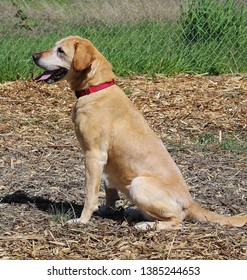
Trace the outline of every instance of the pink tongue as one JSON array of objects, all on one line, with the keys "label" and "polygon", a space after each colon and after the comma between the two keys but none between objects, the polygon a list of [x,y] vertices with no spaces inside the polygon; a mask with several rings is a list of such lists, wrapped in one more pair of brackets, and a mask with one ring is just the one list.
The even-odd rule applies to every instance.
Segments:
[{"label": "pink tongue", "polygon": [[37,82],[43,81],[49,78],[52,74],[51,72],[47,71],[45,71],[45,72],[36,78],[35,79],[36,83]]}]

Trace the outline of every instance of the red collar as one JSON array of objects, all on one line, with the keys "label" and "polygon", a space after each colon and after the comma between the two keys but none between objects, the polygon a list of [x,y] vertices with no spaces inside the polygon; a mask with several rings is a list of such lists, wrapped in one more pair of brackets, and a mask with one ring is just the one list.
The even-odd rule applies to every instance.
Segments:
[{"label": "red collar", "polygon": [[102,90],[115,84],[115,82],[113,79],[112,81],[99,84],[100,85],[90,87],[79,91],[75,91],[75,94],[77,98],[79,98],[83,96],[88,95],[95,92]]}]

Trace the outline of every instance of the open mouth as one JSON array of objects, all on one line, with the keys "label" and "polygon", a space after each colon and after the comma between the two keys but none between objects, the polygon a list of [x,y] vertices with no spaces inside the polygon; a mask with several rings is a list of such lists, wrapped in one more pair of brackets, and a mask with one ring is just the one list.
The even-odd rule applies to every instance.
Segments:
[{"label": "open mouth", "polygon": [[61,69],[53,70],[48,70],[42,73],[42,74],[35,78],[35,81],[38,82],[44,81],[49,84],[53,83],[59,80],[65,76],[67,74],[68,70],[69,69],[63,68],[59,68]]}]

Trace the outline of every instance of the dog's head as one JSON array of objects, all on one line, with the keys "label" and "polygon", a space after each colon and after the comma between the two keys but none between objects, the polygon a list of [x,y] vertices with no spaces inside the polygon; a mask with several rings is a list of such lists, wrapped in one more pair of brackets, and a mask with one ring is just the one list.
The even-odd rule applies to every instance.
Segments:
[{"label": "dog's head", "polygon": [[37,82],[44,81],[50,84],[57,81],[62,80],[68,80],[72,79],[79,73],[90,67],[95,59],[97,50],[90,41],[77,36],[71,36],[57,42],[52,49],[47,50],[33,54],[33,59],[36,65],[44,69],[44,73],[39,76],[35,79]]}]

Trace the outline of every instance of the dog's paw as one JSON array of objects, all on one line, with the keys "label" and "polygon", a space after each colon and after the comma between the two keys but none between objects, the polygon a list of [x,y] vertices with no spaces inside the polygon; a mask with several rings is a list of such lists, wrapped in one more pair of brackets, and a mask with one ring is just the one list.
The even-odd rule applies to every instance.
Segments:
[{"label": "dog's paw", "polygon": [[181,228],[181,224],[177,224],[161,221],[157,221],[153,222],[140,222],[138,223],[134,226],[137,230],[142,231],[147,231],[151,230],[158,231],[167,230],[165,231],[177,230]]},{"label": "dog's paw", "polygon": [[135,229],[137,229],[139,231],[145,231],[152,230],[156,230],[156,226],[155,223],[151,222],[140,222],[134,225]]},{"label": "dog's paw", "polygon": [[68,225],[83,224],[87,224],[83,222],[80,218],[75,218],[77,219],[71,219],[69,220],[64,224]]}]

